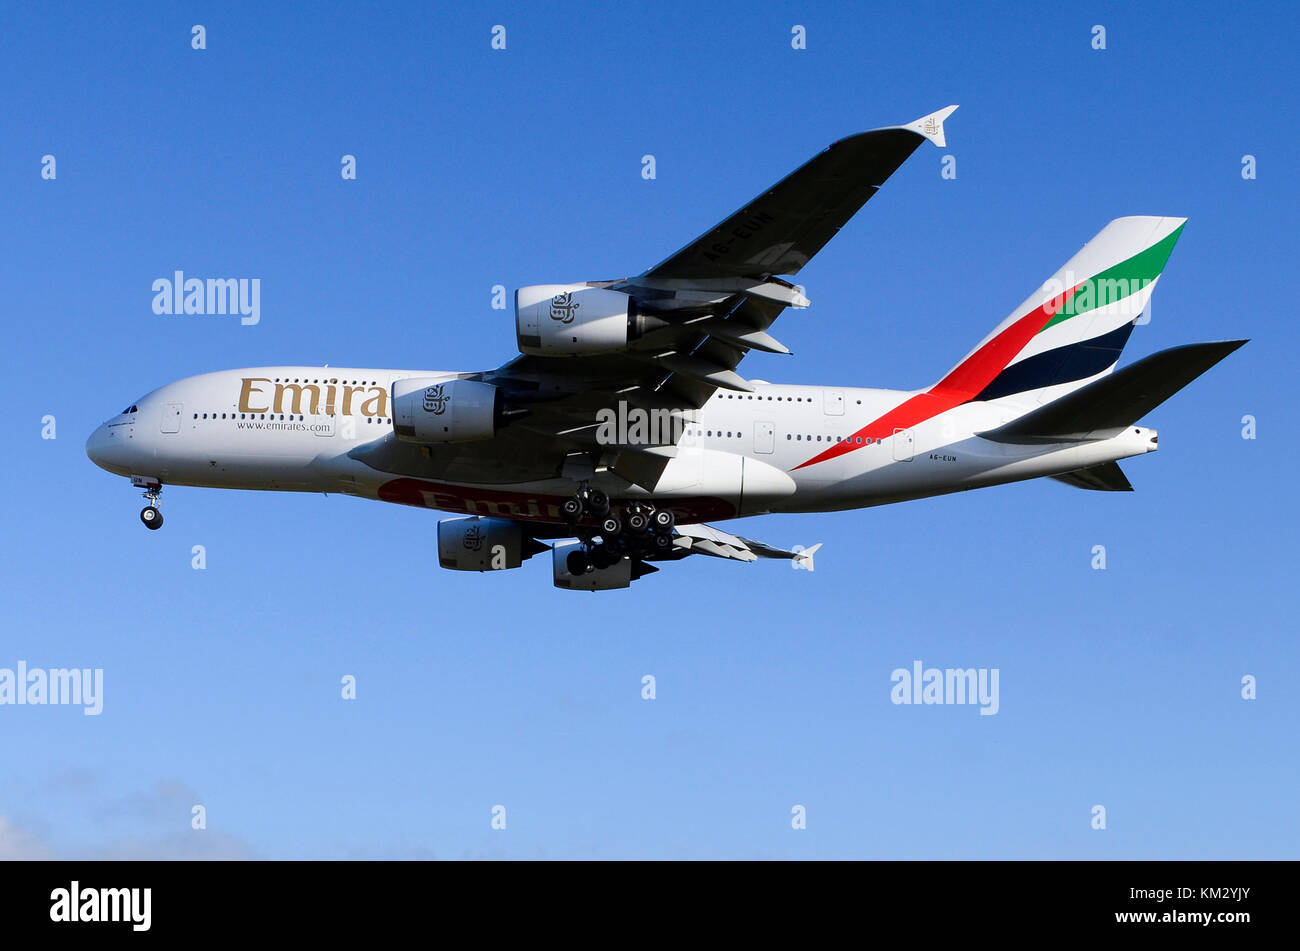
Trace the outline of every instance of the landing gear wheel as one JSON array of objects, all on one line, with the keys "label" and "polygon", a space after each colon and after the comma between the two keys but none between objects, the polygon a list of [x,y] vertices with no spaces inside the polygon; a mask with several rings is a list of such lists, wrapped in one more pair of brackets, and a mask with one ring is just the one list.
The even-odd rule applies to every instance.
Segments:
[{"label": "landing gear wheel", "polygon": [[613,515],[608,515],[601,521],[601,532],[607,542],[622,531],[622,524],[618,517]]},{"label": "landing gear wheel", "polygon": [[609,512],[609,499],[605,492],[597,488],[587,488],[584,499],[588,512],[598,517],[602,517]]},{"label": "landing gear wheel", "polygon": [[652,521],[656,530],[663,531],[671,530],[675,523],[675,518],[673,512],[667,509],[660,509],[655,511],[652,517]]},{"label": "landing gear wheel", "polygon": [[644,532],[648,526],[648,519],[646,515],[639,511],[634,511],[628,514],[626,521],[627,528],[631,531],[638,534]]},{"label": "landing gear wheel", "polygon": [[143,524],[150,530],[157,530],[163,523],[163,517],[161,511],[158,507],[162,486],[158,480],[142,476],[132,476],[132,485],[144,488],[143,496],[149,504],[140,512],[140,518]]},{"label": "landing gear wheel", "polygon": [[576,498],[565,499],[561,506],[561,512],[565,520],[571,522],[575,522],[579,520],[583,511],[583,504],[581,500]]},{"label": "landing gear wheel", "polygon": [[653,537],[653,547],[656,553],[662,554],[666,553],[672,549],[674,542],[673,535],[666,533],[656,533]]}]

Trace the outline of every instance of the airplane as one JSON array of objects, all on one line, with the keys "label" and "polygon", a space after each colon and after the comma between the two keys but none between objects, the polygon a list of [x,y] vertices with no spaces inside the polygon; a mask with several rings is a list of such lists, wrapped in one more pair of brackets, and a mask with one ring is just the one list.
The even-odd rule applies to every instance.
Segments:
[{"label": "airplane", "polygon": [[456,513],[438,524],[439,564],[461,572],[509,569],[550,548],[555,587],[591,591],[624,588],[663,564],[697,554],[742,561],[776,557],[812,570],[816,549],[767,545],[705,523],[765,514],[846,511],[1042,477],[1092,491],[1132,490],[1117,461],[1157,450],[1158,433],[1137,423],[1158,405],[1247,341],[1237,340],[1176,346],[1114,370],[1186,222],[1179,217],[1134,216],[1113,220],[933,385],[907,391],[828,385],[788,385],[743,378],[737,370],[747,352],[790,353],[769,331],[784,309],[809,306],[802,287],[790,281],[924,142],[946,147],[944,124],[954,105],[904,125],[874,129],[837,141],[694,241],[638,276],[615,280],[522,287],[514,295],[518,356],[496,369],[475,372],[273,366],[204,373],[155,389],[97,428],[85,446],[92,462],[144,489],[143,524],[159,529],[163,485],[334,493]]}]

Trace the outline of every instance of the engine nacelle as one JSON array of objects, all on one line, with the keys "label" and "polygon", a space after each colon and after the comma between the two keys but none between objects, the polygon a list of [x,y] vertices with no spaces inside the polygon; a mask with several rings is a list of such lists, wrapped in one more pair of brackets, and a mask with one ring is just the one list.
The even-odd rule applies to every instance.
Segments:
[{"label": "engine nacelle", "polygon": [[518,568],[536,547],[531,538],[526,539],[519,524],[508,520],[475,516],[443,520],[438,522],[438,550],[440,566],[448,569],[466,571],[485,571]]},{"label": "engine nacelle", "polygon": [[580,552],[582,546],[578,543],[563,545],[556,545],[553,549],[553,560],[554,586],[572,590],[587,590],[591,591],[627,588],[634,579],[632,559],[625,556],[609,568],[592,568],[578,575],[571,574],[568,567],[568,556],[574,552]]},{"label": "engine nacelle", "polygon": [[555,284],[521,287],[516,292],[516,320],[518,347],[521,353],[539,356],[574,356],[623,350],[646,329],[634,300],[621,292],[579,284]]},{"label": "engine nacelle", "polygon": [[500,394],[497,387],[481,382],[461,379],[439,380],[428,378],[413,378],[395,381],[392,386],[392,416],[396,437],[405,441],[424,444],[465,442],[493,438],[498,427]]}]

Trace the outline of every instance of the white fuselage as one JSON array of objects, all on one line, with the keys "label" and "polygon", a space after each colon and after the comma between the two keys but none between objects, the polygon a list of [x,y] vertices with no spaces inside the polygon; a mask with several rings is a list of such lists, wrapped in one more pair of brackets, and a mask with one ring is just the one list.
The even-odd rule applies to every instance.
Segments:
[{"label": "white fuselage", "polygon": [[[576,488],[572,473],[534,472],[521,478],[516,464],[479,453],[484,441],[431,447],[422,454],[437,475],[376,469],[372,451],[393,440],[391,388],[394,381],[413,377],[455,379],[456,372],[297,367],[239,369],[199,375],[158,388],[97,429],[87,442],[87,453],[100,466],[121,476],[140,476],[167,485],[341,493],[461,513],[560,521],[557,505]],[[998,427],[1030,408],[1005,401],[966,403],[876,441],[853,435],[915,394],[908,391],[757,383],[753,393],[718,390],[687,426],[652,494],[600,467],[591,478],[614,498],[649,498],[679,510],[678,518],[718,519],[769,512],[804,512],[852,509],[1072,471],[1155,450],[1153,430],[1130,426],[1110,438],[1043,445],[1000,444],[973,434]],[[859,439],[836,457],[807,464],[834,445]]]}]

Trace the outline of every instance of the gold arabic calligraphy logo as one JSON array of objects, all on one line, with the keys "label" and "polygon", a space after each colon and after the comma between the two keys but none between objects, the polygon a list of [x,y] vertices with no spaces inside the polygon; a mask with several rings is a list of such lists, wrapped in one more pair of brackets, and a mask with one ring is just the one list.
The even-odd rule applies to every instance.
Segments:
[{"label": "gold arabic calligraphy logo", "polygon": [[566,324],[572,323],[580,304],[574,301],[572,292],[565,292],[552,298],[550,302],[550,319]]},{"label": "gold arabic calligraphy logo", "polygon": [[444,393],[444,385],[440,384],[428,387],[424,390],[423,401],[423,407],[425,411],[436,415],[442,415],[445,411],[450,400],[449,396]]}]

